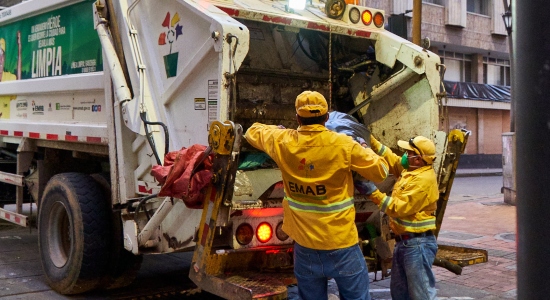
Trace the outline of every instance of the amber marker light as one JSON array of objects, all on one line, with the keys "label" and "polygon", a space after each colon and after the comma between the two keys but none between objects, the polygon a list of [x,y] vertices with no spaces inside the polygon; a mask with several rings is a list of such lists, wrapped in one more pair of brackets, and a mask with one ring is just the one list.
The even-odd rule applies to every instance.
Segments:
[{"label": "amber marker light", "polygon": [[384,24],[384,17],[382,13],[378,12],[374,15],[374,23],[376,27],[381,28]]},{"label": "amber marker light", "polygon": [[237,227],[235,235],[236,235],[236,239],[239,244],[244,246],[245,245],[249,244],[252,240],[254,235],[254,232],[252,226],[247,223],[243,223]]},{"label": "amber marker light", "polygon": [[257,238],[260,242],[265,243],[269,241],[271,239],[273,232],[271,225],[269,223],[263,222],[264,223],[260,223],[256,230],[256,234]]},{"label": "amber marker light", "polygon": [[363,23],[368,26],[369,25],[372,23],[372,13],[368,10],[364,10],[361,16],[361,18]]}]

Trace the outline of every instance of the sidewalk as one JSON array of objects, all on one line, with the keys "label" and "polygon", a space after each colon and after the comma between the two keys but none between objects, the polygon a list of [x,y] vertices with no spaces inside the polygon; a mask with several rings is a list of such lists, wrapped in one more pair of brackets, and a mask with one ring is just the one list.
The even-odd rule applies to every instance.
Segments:
[{"label": "sidewalk", "polygon": [[[517,295],[516,226],[516,207],[504,203],[502,194],[490,195],[460,195],[448,202],[443,223],[438,238],[438,244],[488,250],[488,262],[463,267],[462,275],[456,275],[445,269],[436,266],[432,268],[436,277],[436,287],[438,291],[438,299],[476,299],[489,300],[516,299]],[[390,279],[371,282],[371,294],[373,299],[392,299],[389,295],[389,287]],[[478,174],[476,176],[483,176],[487,174],[494,174],[502,170],[468,170],[468,174]]]},{"label": "sidewalk", "polygon": [[445,296],[444,291],[455,285],[463,291],[480,292],[475,296],[469,296],[475,299],[513,299],[517,298],[516,277],[516,207],[504,203],[502,195],[494,198],[482,197],[465,201],[449,202],[447,208],[441,230],[438,239],[438,243],[488,250],[488,262],[464,267],[461,275],[456,275],[442,268],[433,268],[436,274],[438,285],[447,288],[441,289],[440,295]]},{"label": "sidewalk", "polygon": [[458,168],[456,172],[455,178],[456,177],[466,177],[485,176],[502,176],[503,172],[502,168],[480,169],[472,169]]}]

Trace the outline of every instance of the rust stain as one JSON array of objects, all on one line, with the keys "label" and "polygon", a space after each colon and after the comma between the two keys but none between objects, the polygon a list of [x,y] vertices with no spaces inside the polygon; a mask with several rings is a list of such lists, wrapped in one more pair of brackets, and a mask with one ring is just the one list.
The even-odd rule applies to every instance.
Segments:
[{"label": "rust stain", "polygon": [[324,31],[330,31],[330,29],[327,25],[318,23],[310,22],[308,22],[307,27],[309,29],[319,30]]},{"label": "rust stain", "polygon": [[360,30],[356,30],[358,31],[355,31],[354,35],[357,36],[369,38],[371,34],[371,32]]},{"label": "rust stain", "polygon": [[229,8],[225,7],[218,6],[218,8],[225,12],[226,13],[230,16],[238,17],[240,12],[239,11],[238,9]]},{"label": "rust stain", "polygon": [[268,22],[280,24],[290,25],[292,20],[288,18],[275,16],[264,15],[262,19],[263,21]]}]

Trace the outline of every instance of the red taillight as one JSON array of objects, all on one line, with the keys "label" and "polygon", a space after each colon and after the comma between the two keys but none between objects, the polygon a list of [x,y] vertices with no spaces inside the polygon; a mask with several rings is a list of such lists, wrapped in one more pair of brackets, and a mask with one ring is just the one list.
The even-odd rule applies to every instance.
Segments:
[{"label": "red taillight", "polygon": [[248,244],[252,241],[254,234],[254,232],[252,226],[246,223],[243,223],[237,227],[235,235],[238,243],[243,246]]},{"label": "red taillight", "polygon": [[362,21],[364,24],[365,25],[370,25],[372,21],[372,13],[368,10],[364,10],[361,16]]},{"label": "red taillight", "polygon": [[273,232],[271,225],[269,223],[263,222],[264,223],[260,223],[256,230],[256,236],[259,241],[263,243],[267,242],[271,239]]},{"label": "red taillight", "polygon": [[376,27],[381,28],[384,24],[384,17],[382,13],[378,12],[374,15],[374,23]]}]

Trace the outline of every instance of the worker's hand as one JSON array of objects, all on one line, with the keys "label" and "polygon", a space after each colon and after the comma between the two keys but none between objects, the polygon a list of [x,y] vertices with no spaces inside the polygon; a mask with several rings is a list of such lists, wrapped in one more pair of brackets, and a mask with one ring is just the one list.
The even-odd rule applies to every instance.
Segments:
[{"label": "worker's hand", "polygon": [[371,195],[377,188],[375,184],[368,180],[364,179],[359,179],[354,181],[355,188],[363,195]]},{"label": "worker's hand", "polygon": [[369,148],[369,147],[366,141],[361,137],[357,137],[355,138],[358,143],[364,148]]},{"label": "worker's hand", "polygon": [[372,201],[377,205],[378,205],[386,198],[386,194],[381,192],[377,189],[376,190],[372,192],[370,196],[367,197]]}]

